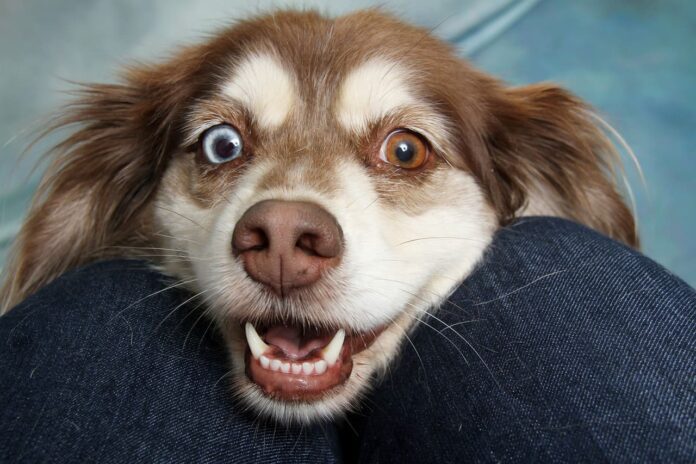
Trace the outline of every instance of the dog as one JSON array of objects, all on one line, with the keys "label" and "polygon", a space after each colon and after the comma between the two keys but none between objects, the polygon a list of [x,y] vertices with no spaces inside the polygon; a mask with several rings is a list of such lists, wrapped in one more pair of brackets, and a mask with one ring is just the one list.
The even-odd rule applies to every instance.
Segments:
[{"label": "dog", "polygon": [[408,333],[451,294],[481,260],[497,229],[525,215],[552,215],[574,220],[634,247],[638,245],[635,222],[616,185],[619,157],[603,123],[586,104],[561,87],[545,83],[512,88],[474,68],[428,32],[374,9],[331,19],[314,12],[280,11],[239,22],[201,44],[185,47],[166,62],[129,68],[118,85],[88,84],[54,127],[79,126],[50,153],[52,160],[13,248],[1,292],[4,312],[70,268],[108,257],[145,257],[158,269],[195,293],[190,300],[203,305],[224,338],[230,357],[232,391],[244,405],[277,421],[302,423],[330,419],[350,410],[395,359]]}]

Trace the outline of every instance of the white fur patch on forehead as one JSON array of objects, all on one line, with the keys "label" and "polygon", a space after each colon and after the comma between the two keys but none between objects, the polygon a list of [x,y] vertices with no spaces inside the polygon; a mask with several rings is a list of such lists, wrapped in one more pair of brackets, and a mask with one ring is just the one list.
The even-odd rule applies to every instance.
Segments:
[{"label": "white fur patch on forehead", "polygon": [[262,127],[273,128],[280,126],[285,120],[292,109],[298,97],[293,75],[274,57],[268,54],[252,53],[235,67],[234,73],[230,80],[224,84],[223,90],[226,95],[239,102],[247,108]]},{"label": "white fur patch on forehead", "polygon": [[401,107],[416,105],[418,101],[408,83],[408,77],[409,71],[397,63],[383,59],[372,59],[352,70],[346,77],[339,90],[336,108],[336,116],[343,126],[350,131],[359,132],[364,130],[370,122],[378,119]]}]

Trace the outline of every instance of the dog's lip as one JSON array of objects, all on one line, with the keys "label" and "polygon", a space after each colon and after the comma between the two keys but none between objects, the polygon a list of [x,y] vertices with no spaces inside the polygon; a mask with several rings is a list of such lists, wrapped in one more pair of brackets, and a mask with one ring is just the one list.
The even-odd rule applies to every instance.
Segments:
[{"label": "dog's lip", "polygon": [[[330,394],[332,390],[343,385],[352,373],[353,356],[368,348],[387,326],[382,326],[363,332],[351,331],[347,332],[343,329],[335,329],[333,336],[325,336],[333,331],[320,332],[316,335],[326,340],[307,352],[300,358],[295,357],[293,353],[287,353],[280,347],[265,343],[252,324],[247,322],[244,326],[247,342],[245,357],[246,376],[253,382],[268,396],[285,401],[313,401]],[[264,334],[273,328],[266,326],[260,333]]]}]

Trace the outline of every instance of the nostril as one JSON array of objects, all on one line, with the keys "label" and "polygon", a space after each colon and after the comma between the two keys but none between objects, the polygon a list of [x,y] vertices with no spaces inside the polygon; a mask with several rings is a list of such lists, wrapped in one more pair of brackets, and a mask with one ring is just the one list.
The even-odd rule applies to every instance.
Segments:
[{"label": "nostril", "polygon": [[300,235],[295,245],[295,247],[300,249],[306,254],[310,256],[315,256],[319,257],[320,255],[317,250],[317,243],[321,238],[315,234],[305,233]]},{"label": "nostril", "polygon": [[248,250],[262,250],[268,248],[270,242],[268,236],[265,231],[261,228],[255,228],[250,230],[249,230],[247,239],[248,241]]},{"label": "nostril", "polygon": [[241,227],[236,229],[233,235],[233,252],[238,255],[238,254],[250,251],[261,251],[268,248],[270,241],[268,235],[264,229],[260,227]]}]

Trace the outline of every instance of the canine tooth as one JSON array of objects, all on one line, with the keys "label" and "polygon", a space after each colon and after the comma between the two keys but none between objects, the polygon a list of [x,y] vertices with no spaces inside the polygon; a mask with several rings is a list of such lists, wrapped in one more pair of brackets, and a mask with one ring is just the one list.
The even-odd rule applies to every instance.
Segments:
[{"label": "canine tooth", "polygon": [[297,374],[301,373],[302,369],[302,365],[297,363],[292,363],[291,368],[293,374]]},{"label": "canine tooth", "polygon": [[281,367],[281,371],[284,373],[289,373],[291,368],[290,363],[284,362],[286,363],[282,363]]},{"label": "canine tooth", "polygon": [[307,375],[312,373],[314,366],[314,364],[309,362],[304,362],[302,365],[302,369],[303,373]]},{"label": "canine tooth", "polygon": [[260,359],[260,363],[263,368],[268,369],[270,365],[270,359],[265,356],[261,355],[259,359]]},{"label": "canine tooth", "polygon": [[281,361],[277,359],[273,359],[270,364],[270,366],[271,370],[275,371],[279,371],[282,363]]},{"label": "canine tooth", "polygon": [[339,329],[329,344],[321,351],[321,355],[326,362],[331,366],[335,364],[339,356],[344,342],[345,336],[345,332],[343,329]]},{"label": "canine tooth", "polygon": [[327,371],[328,366],[327,362],[324,360],[318,360],[314,365],[314,369],[317,374],[322,374]]},{"label": "canine tooth", "polygon": [[254,358],[259,359],[264,352],[269,348],[267,344],[261,339],[253,325],[249,321],[245,325],[245,331],[247,342],[250,348],[252,354]]}]

